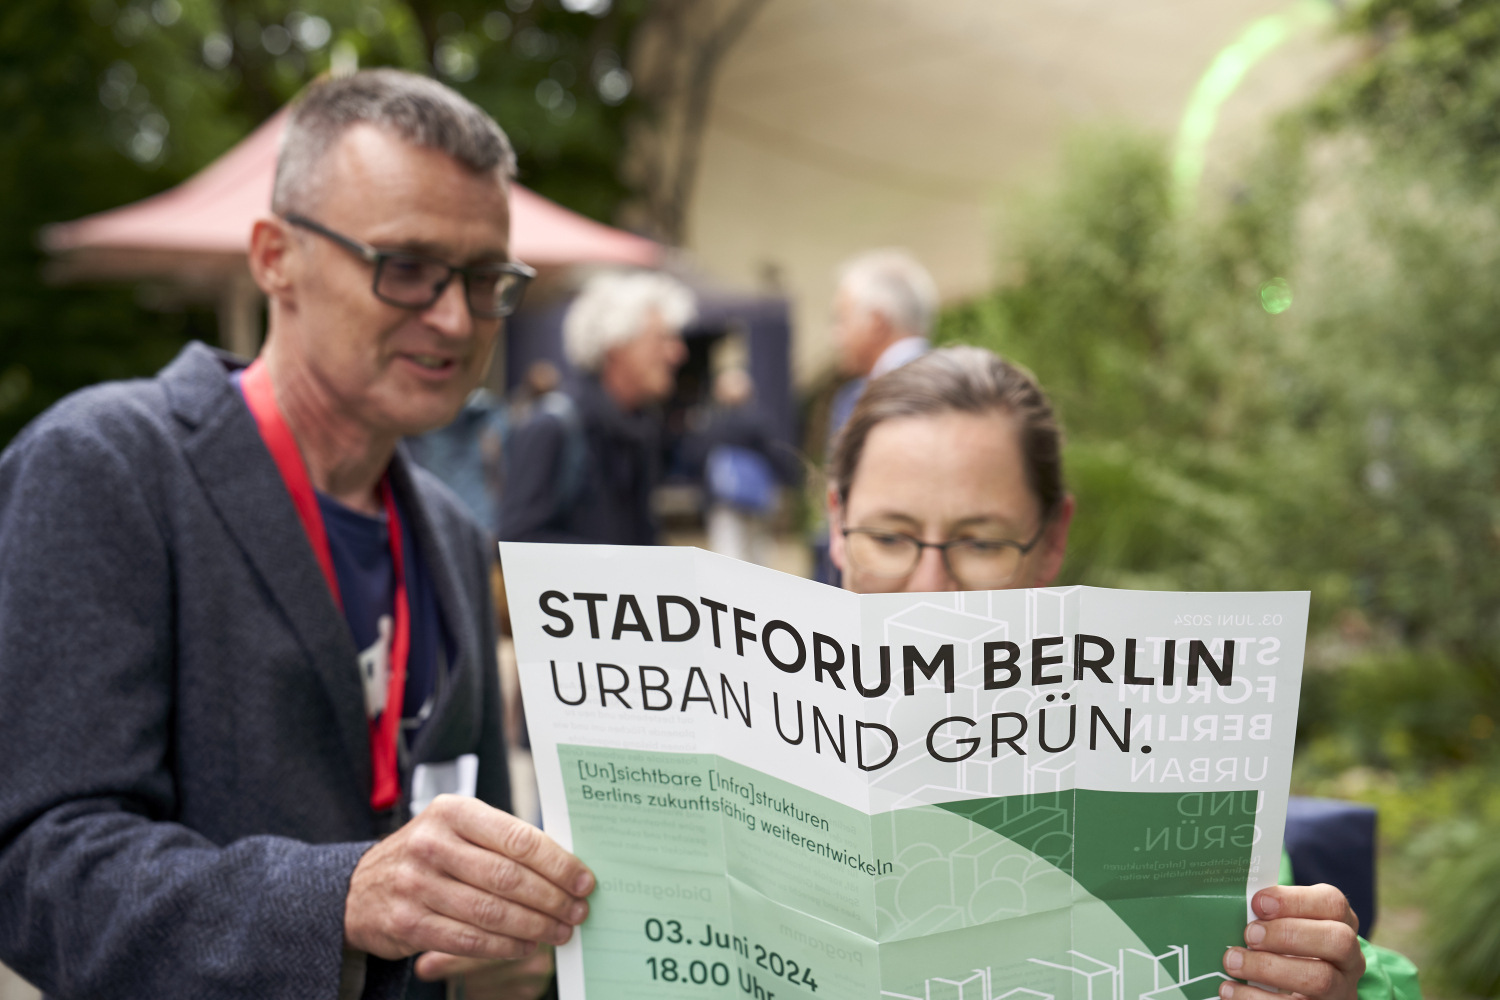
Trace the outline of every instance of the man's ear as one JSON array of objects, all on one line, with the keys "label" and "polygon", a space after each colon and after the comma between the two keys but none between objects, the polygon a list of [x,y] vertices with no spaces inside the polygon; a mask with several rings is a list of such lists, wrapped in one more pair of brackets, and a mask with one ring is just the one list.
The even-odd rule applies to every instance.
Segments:
[{"label": "man's ear", "polygon": [[1065,557],[1069,530],[1076,506],[1074,497],[1070,494],[1063,498],[1049,523],[1042,544],[1034,586],[1043,587],[1050,585],[1059,573]]},{"label": "man's ear", "polygon": [[830,483],[827,490],[826,503],[829,525],[829,556],[834,565],[843,573],[847,573],[845,554],[845,539],[842,533],[843,516],[837,488],[834,484]]},{"label": "man's ear", "polygon": [[603,352],[594,373],[600,384],[619,407],[626,410],[632,410],[641,404],[640,392],[627,363],[622,357],[623,351],[632,341],[626,341],[611,346]]},{"label": "man's ear", "polygon": [[886,314],[876,309],[870,309],[868,313],[872,334],[871,343],[877,346],[875,355],[871,360],[871,364],[878,360],[880,355],[888,347],[905,336],[904,332],[895,326]]},{"label": "man's ear", "polygon": [[293,238],[288,225],[278,217],[262,217],[253,223],[248,260],[252,277],[266,297],[285,301],[289,298],[292,288],[290,259],[294,254]]}]

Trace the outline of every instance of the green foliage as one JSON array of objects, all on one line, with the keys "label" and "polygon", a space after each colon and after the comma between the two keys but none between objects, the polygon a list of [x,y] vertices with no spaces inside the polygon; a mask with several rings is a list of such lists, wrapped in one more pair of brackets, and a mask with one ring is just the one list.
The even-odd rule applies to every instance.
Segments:
[{"label": "green foliage", "polygon": [[[1074,150],[1062,192],[1046,201],[1018,239],[1021,280],[945,315],[940,337],[985,344],[1033,368],[1055,399],[1069,434],[1067,464],[1080,512],[1065,574],[1069,582],[1193,589],[1311,588],[1316,628],[1352,611],[1412,645],[1441,649],[1470,669],[1492,671],[1500,644],[1500,565],[1495,559],[1500,520],[1500,399],[1495,331],[1499,327],[1500,193],[1478,202],[1431,167],[1422,175],[1344,155],[1332,170],[1311,163],[1341,152],[1340,142],[1288,126],[1254,167],[1237,202],[1209,219],[1173,220],[1168,206],[1164,155],[1138,138],[1098,137]],[[1292,308],[1272,315],[1261,290],[1278,277],[1292,290]]]},{"label": "green foliage", "polygon": [[1313,669],[1305,675],[1298,727],[1299,744],[1314,756],[1308,767],[1326,775],[1337,775],[1355,766],[1406,772],[1429,771],[1433,765],[1486,759],[1492,749],[1496,723],[1480,709],[1488,697],[1471,670],[1437,654],[1398,650],[1384,655],[1364,656],[1337,669]]},{"label": "green foliage", "polygon": [[1010,237],[1018,279],[943,316],[941,337],[987,345],[1033,368],[1053,396],[1068,432],[1067,471],[1079,504],[1064,582],[1188,589],[1310,589],[1314,610],[1294,783],[1304,791],[1376,803],[1395,869],[1423,888],[1434,960],[1424,973],[1457,992],[1500,996],[1500,790],[1500,558],[1500,161],[1500,0],[1373,0],[1350,15],[1350,29],[1365,34],[1368,54],[1275,129],[1229,201],[1192,218],[1174,218],[1168,203],[1164,151],[1141,137],[1102,135],[1078,143],[1067,160],[1060,185]]},{"label": "green foliage", "polygon": [[1245,542],[1282,513],[1266,489],[1268,409],[1256,371],[1275,324],[1255,302],[1261,282],[1273,276],[1259,259],[1275,252],[1265,234],[1278,231],[1244,208],[1215,232],[1199,233],[1172,219],[1166,158],[1158,144],[1134,136],[1102,135],[1079,141],[1070,152],[1061,192],[1038,206],[1018,238],[1020,281],[944,315],[938,339],[982,343],[1030,367],[1048,389],[1068,429],[1067,470],[1080,510],[1065,572],[1067,581],[1126,586],[1234,589],[1273,583],[1277,567]]},{"label": "green foliage", "polygon": [[[1409,632],[1451,651],[1458,669],[1442,662],[1426,681],[1412,669],[1408,691],[1379,690],[1384,678],[1361,677],[1370,690],[1329,730],[1357,739],[1362,729],[1385,728],[1384,744],[1403,743],[1415,753],[1451,754],[1463,736],[1483,744],[1494,729],[1500,584],[1495,569],[1500,527],[1496,464],[1500,305],[1493,279],[1500,255],[1500,4],[1490,0],[1373,0],[1351,16],[1351,27],[1374,41],[1372,55],[1322,96],[1308,117],[1323,133],[1357,140],[1384,167],[1381,210],[1368,212],[1368,233],[1380,252],[1357,256],[1367,274],[1340,317],[1330,313],[1328,326],[1346,328],[1358,388],[1349,392],[1370,407],[1369,444],[1387,473],[1383,501],[1367,521],[1371,546],[1389,549],[1381,596]],[[1483,996],[1500,996],[1500,810],[1494,762],[1486,760],[1421,781],[1402,780],[1383,815],[1418,830],[1397,862],[1417,869],[1429,903],[1425,936],[1433,951],[1425,974],[1441,990]],[[1465,728],[1465,696],[1476,713]],[[1435,790],[1467,790],[1444,800]]]},{"label": "green foliage", "polygon": [[[164,82],[185,60],[152,32],[140,42],[140,72],[121,61],[126,46],[92,16],[87,1],[17,2],[0,7],[0,441],[8,440],[22,424],[70,389],[101,379],[149,372],[169,358],[202,318],[183,314],[145,319],[129,292],[118,290],[77,291],[42,287],[40,281],[41,255],[35,244],[38,227],[142,197],[184,176],[184,164],[153,149],[151,172],[122,153],[120,148],[145,131],[139,150],[166,133],[164,107],[185,114],[205,100],[193,84],[173,93]],[[127,94],[117,118],[100,100],[113,78]],[[230,138],[210,124],[209,135]],[[136,126],[127,132],[126,114]]]},{"label": "green foliage", "polygon": [[[449,81],[504,124],[518,150],[522,182],[542,194],[607,223],[628,192],[619,178],[618,166],[624,155],[626,117],[639,109],[628,97],[629,76],[621,66],[631,34],[646,12],[649,0],[617,0],[602,19],[563,10],[552,4],[527,5],[527,14],[485,9],[493,4],[471,0],[465,6],[451,1],[433,23],[439,64],[462,70]],[[466,79],[463,59],[454,52],[474,54],[473,78]],[[456,31],[461,15],[468,27]]]},{"label": "green foliage", "polygon": [[1371,0],[1352,9],[1347,27],[1365,36],[1378,51],[1334,84],[1311,109],[1314,119],[1325,128],[1356,126],[1380,143],[1383,155],[1415,159],[1435,157],[1454,162],[1474,179],[1494,181],[1500,174],[1500,10],[1486,0]]},{"label": "green foliage", "polygon": [[1433,971],[1438,984],[1456,992],[1485,997],[1500,996],[1500,840],[1494,828],[1471,824],[1449,832],[1448,849],[1434,867],[1431,881],[1434,887],[1427,931],[1435,942]]},{"label": "green foliage", "polygon": [[214,314],[207,304],[162,312],[143,309],[132,289],[46,286],[37,235],[41,227],[137,200],[176,184],[210,162],[337,61],[432,71],[488,110],[507,128],[518,150],[522,182],[576,210],[607,221],[626,193],[615,169],[623,151],[626,118],[637,110],[621,63],[632,32],[645,12],[647,0],[564,4],[555,0],[122,0],[9,0],[0,7],[0,446],[62,394],[99,380],[154,373],[190,337],[215,340]]}]

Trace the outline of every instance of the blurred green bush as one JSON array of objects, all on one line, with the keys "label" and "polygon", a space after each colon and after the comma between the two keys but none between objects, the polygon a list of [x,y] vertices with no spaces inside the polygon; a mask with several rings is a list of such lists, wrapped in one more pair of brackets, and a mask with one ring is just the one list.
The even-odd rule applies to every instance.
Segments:
[{"label": "blurred green bush", "polygon": [[1487,759],[1496,728],[1494,720],[1480,707],[1489,700],[1471,670],[1439,654],[1400,650],[1381,656],[1366,657],[1336,669],[1312,669],[1305,675],[1298,727],[1299,751],[1311,757],[1306,773],[1336,776],[1357,767],[1421,774],[1450,765]]},{"label": "blurred green bush", "polygon": [[1427,929],[1435,945],[1433,953],[1436,983],[1447,990],[1482,997],[1500,996],[1500,893],[1494,889],[1500,885],[1500,838],[1471,824],[1449,847],[1448,854],[1436,862],[1431,880],[1434,888]]},{"label": "blurred green bush", "polygon": [[1056,189],[1034,201],[1005,235],[1012,277],[991,294],[945,312],[938,339],[984,344],[1032,368],[1054,398],[1068,434],[1067,471],[1080,507],[1063,582],[1147,588],[1312,590],[1313,614],[1295,780],[1303,790],[1376,802],[1387,841],[1434,902],[1429,930],[1436,981],[1463,993],[1500,996],[1500,754],[1494,750],[1500,710],[1500,103],[1500,1],[1372,0],[1348,13],[1346,29],[1364,36],[1365,54],[1307,104],[1279,122],[1233,186],[1187,217],[1173,211],[1165,145],[1137,135],[1100,133],[1081,137],[1069,152]]},{"label": "blurred green bush", "polygon": [[[1500,648],[1500,388],[1500,282],[1500,196],[1431,169],[1416,174],[1395,161],[1371,160],[1344,134],[1317,133],[1293,119],[1222,211],[1208,218],[1175,218],[1167,199],[1166,154],[1135,136],[1090,136],[1072,151],[1062,191],[1037,208],[1016,241],[1018,280],[944,315],[939,339],[983,343],[1033,368],[1054,397],[1068,431],[1068,468],[1083,514],[1065,573],[1071,582],[1212,589],[1312,588],[1319,631],[1352,612],[1404,647],[1437,649],[1465,667],[1490,672]],[[1265,302],[1290,291],[1291,308],[1272,314]]]}]

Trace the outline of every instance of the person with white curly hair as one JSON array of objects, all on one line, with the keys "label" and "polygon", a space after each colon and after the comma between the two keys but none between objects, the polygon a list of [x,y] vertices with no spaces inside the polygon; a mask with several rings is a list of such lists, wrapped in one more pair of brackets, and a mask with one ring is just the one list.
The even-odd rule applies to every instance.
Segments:
[{"label": "person with white curly hair", "polygon": [[588,281],[564,318],[564,348],[573,371],[562,388],[539,399],[531,418],[515,431],[506,452],[506,488],[501,515],[501,536],[504,540],[616,544],[655,544],[657,533],[649,498],[660,477],[661,425],[654,406],[670,397],[677,369],[687,357],[681,333],[697,314],[693,295],[684,285],[663,273],[642,271],[600,274]]}]

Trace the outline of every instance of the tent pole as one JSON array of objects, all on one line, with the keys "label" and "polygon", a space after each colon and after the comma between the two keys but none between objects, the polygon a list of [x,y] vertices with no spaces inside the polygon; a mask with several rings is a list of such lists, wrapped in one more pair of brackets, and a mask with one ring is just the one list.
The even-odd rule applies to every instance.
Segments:
[{"label": "tent pole", "polygon": [[247,273],[235,273],[221,289],[217,308],[220,346],[241,357],[252,358],[258,353],[261,337],[261,296],[259,290]]}]

